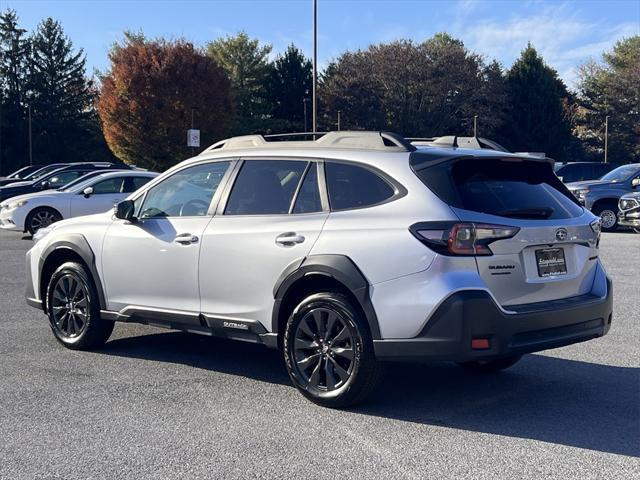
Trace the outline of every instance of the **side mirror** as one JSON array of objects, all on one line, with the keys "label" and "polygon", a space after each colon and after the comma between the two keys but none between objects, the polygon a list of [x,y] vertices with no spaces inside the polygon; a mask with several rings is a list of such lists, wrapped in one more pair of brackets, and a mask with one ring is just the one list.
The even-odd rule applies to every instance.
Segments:
[{"label": "side mirror", "polygon": [[632,178],[631,185],[634,188],[638,188],[636,187],[640,186],[640,177],[637,177],[633,179]]},{"label": "side mirror", "polygon": [[42,181],[40,185],[41,189],[46,189],[50,188],[50,182],[48,181]]},{"label": "side mirror", "polygon": [[114,205],[114,214],[116,218],[133,222],[137,221],[133,213],[135,209],[133,200],[124,200]]},{"label": "side mirror", "polygon": [[94,192],[93,187],[89,186],[90,187],[86,187],[83,191],[85,198],[89,198]]}]

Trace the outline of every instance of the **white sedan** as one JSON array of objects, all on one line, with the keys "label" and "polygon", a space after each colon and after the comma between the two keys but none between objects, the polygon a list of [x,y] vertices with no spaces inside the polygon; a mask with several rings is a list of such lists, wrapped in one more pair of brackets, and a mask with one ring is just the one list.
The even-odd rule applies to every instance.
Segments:
[{"label": "white sedan", "polygon": [[13,197],[0,204],[0,228],[34,233],[38,230],[62,219],[104,212],[158,175],[154,172],[122,170],[103,173],[93,172],[57,190],[49,190]]}]

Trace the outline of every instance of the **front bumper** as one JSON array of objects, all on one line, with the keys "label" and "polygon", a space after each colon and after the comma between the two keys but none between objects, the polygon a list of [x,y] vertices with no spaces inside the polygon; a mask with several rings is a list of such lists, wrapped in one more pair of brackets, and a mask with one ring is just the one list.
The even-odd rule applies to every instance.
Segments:
[{"label": "front bumper", "polygon": [[635,210],[630,210],[618,213],[618,225],[625,226],[635,228],[640,228],[640,209],[633,209]]},{"label": "front bumper", "polygon": [[0,213],[0,228],[8,230],[19,230],[15,222],[12,214],[13,212],[9,210],[2,210]]},{"label": "front bumper", "polygon": [[[504,313],[486,291],[474,290],[456,292],[441,304],[420,334],[414,338],[404,339],[374,340],[375,356],[381,360],[441,360],[462,362],[524,354],[563,346],[588,340],[605,335],[610,328],[612,317],[612,282],[607,278],[605,296],[597,296],[592,293],[570,298],[508,308],[515,313]],[[472,339],[489,339],[489,349],[471,349]]]}]

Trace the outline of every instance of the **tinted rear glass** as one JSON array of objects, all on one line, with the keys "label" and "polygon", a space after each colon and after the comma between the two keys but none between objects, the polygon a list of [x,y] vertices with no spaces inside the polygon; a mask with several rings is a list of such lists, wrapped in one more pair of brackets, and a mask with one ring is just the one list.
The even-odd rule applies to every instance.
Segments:
[{"label": "tinted rear glass", "polygon": [[499,159],[472,158],[453,162],[447,162],[421,169],[416,172],[423,182],[443,200],[454,207],[494,215],[516,218],[539,219],[559,219],[577,217],[583,212],[566,188],[554,174],[551,166],[547,163],[527,161],[507,161]]},{"label": "tinted rear glass", "polygon": [[391,185],[368,169],[353,165],[329,162],[325,165],[330,205],[332,210],[338,210],[367,207],[384,202],[394,195],[395,191]]}]

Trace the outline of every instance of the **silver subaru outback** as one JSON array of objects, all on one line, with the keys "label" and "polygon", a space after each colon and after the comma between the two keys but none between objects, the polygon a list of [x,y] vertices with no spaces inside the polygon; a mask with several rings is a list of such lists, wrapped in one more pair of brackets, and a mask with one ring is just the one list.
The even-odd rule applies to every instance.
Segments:
[{"label": "silver subaru outback", "polygon": [[96,348],[107,342],[115,321],[135,322],[258,343],[280,349],[292,382],[310,401],[337,408],[363,400],[374,386],[381,360],[448,360],[479,372],[497,371],[515,364],[524,354],[592,339],[608,333],[612,317],[612,287],[599,258],[600,221],[581,205],[554,174],[552,160],[503,152],[495,145],[474,139],[431,139],[412,141],[388,132],[341,132],[295,141],[257,135],[227,139],[172,168],[120,202],[112,212],[61,221],[36,233],[36,245],[27,253],[27,303],[46,312],[53,334],[64,346],[74,349]]}]

